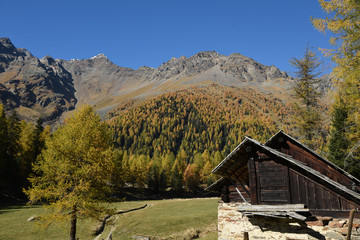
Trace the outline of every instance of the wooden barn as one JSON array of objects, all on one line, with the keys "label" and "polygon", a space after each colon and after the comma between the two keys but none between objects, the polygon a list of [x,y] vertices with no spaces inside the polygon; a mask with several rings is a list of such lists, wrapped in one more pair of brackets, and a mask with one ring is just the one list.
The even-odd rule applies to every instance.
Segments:
[{"label": "wooden barn", "polygon": [[360,210],[360,194],[358,193],[360,181],[342,169],[317,154],[290,136],[280,131],[264,144],[262,144],[248,137],[231,152],[219,165],[214,168],[212,172],[223,177],[207,189],[216,189],[221,190],[223,202],[248,202],[252,205],[278,205],[289,206],[289,204],[297,204],[297,206],[304,206],[314,216],[348,217],[351,209]]}]

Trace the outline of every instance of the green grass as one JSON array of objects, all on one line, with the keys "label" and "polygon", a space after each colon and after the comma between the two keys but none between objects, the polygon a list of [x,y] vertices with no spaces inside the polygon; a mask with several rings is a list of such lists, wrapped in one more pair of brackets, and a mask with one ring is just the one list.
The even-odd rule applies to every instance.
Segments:
[{"label": "green grass", "polygon": [[[98,239],[105,239],[111,230],[113,239],[133,239],[132,236],[146,236],[152,239],[190,239],[195,235],[199,235],[199,239],[217,239],[217,232],[216,228],[217,218],[217,203],[218,199],[214,198],[208,199],[182,199],[151,201],[138,201],[114,203],[114,207],[119,210],[125,210],[142,206],[148,204],[146,208],[112,217],[109,223],[102,234]],[[34,222],[28,222],[27,219],[34,215],[39,215],[45,211],[41,206],[30,207],[24,206],[0,206],[0,239],[68,239],[69,231],[69,223],[59,224],[54,224],[44,231]],[[79,221],[77,231],[77,237],[80,239],[95,239],[92,233],[98,223],[92,220],[87,219]]]},{"label": "green grass", "polygon": [[[40,206],[34,206],[30,207],[26,206],[5,206],[1,205],[0,210],[0,239],[21,239],[25,240],[42,239],[69,239],[69,223],[60,223],[54,224],[45,230],[40,225],[35,222],[28,222],[27,219],[34,215],[38,216],[46,211]],[[80,239],[92,239],[95,238],[91,235],[92,231],[96,225],[95,221],[88,219],[84,220],[80,220],[78,226],[77,232]]]}]

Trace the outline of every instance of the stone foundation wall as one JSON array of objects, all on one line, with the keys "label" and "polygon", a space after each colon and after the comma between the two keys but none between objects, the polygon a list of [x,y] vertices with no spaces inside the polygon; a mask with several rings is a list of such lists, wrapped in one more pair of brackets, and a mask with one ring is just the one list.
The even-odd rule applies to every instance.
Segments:
[{"label": "stone foundation wall", "polygon": [[[318,239],[346,239],[346,237],[348,226],[348,219],[335,219],[328,217],[318,217],[311,221],[300,223],[298,223],[288,219],[283,219],[259,217],[255,217],[249,218],[243,215],[239,212],[237,210],[242,203],[226,203],[220,202],[218,208],[218,240],[258,239],[291,240],[309,239],[313,240]],[[355,218],[353,222],[352,237],[351,239],[360,239],[360,219]]]}]

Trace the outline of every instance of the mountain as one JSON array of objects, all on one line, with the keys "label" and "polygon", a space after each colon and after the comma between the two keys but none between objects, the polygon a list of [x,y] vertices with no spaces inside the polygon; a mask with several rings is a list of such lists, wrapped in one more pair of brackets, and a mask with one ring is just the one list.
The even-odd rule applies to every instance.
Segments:
[{"label": "mountain", "polygon": [[[294,124],[291,116],[295,114],[290,103],[291,93],[290,89],[294,79],[274,66],[266,66],[238,53],[225,56],[215,52],[201,52],[189,57],[173,58],[156,68],[141,67],[137,70],[118,66],[109,60],[103,53],[88,59],[75,59],[69,60],[55,59],[49,56],[38,59],[25,49],[16,48],[8,38],[0,38],[0,102],[4,104],[7,112],[15,109],[21,117],[33,121],[40,117],[55,127],[67,113],[82,104],[91,104],[106,120],[112,132],[115,149],[116,167],[119,174],[119,185],[129,183],[148,186],[155,189],[165,189],[169,186],[176,190],[182,189],[183,182],[190,181],[194,174],[197,184],[211,184],[215,179],[211,170],[240,143],[245,135],[264,141],[281,129],[291,134]],[[325,93],[330,83],[329,77],[320,88]],[[326,105],[321,105],[320,111],[326,113]],[[323,146],[322,138],[316,146]],[[322,128],[328,127],[323,123]]]},{"label": "mountain", "polygon": [[183,56],[179,58],[174,58],[156,68],[152,68],[143,66],[136,70],[129,68],[120,67],[114,64],[105,56],[101,54],[89,59],[64,61],[66,60],[56,60],[61,64],[72,74],[77,91],[76,94],[79,104],[87,103],[95,106],[98,111],[103,112],[107,112],[121,101],[131,98],[142,99],[151,96],[155,96],[159,94],[184,88],[212,83],[217,83],[222,85],[242,87],[247,86],[255,86],[270,90],[285,89],[289,88],[292,80],[286,73],[281,71],[273,66],[265,66],[249,58],[237,53],[227,56],[221,55],[215,52],[201,52],[188,58]]},{"label": "mountain", "polygon": [[7,110],[12,109],[16,109],[19,115],[29,120],[35,120],[40,117],[48,121],[58,118],[64,111],[68,111],[74,109],[77,102],[75,95],[75,89],[71,75],[64,67],[49,56],[39,59],[33,56],[30,52],[25,49],[20,49],[15,47],[8,38],[0,38],[0,100],[5,106]]},{"label": "mountain", "polygon": [[294,79],[274,66],[265,66],[252,59],[237,53],[225,56],[213,51],[201,52],[189,57],[173,58],[156,68],[141,67],[137,70],[118,66],[110,61],[105,55],[100,54],[89,59],[76,59],[68,60],[54,59],[49,56],[39,59],[35,57],[25,49],[16,48],[8,38],[0,38],[0,100],[5,105],[7,110],[16,109],[21,117],[31,120],[36,120],[39,116],[46,120],[58,119],[63,113],[70,111],[78,105],[85,104],[90,104],[103,116],[115,108],[130,100],[141,101],[167,92],[199,86],[205,86],[214,83],[225,86],[246,87],[255,87],[264,92],[276,93],[281,99],[286,100],[288,91]]}]

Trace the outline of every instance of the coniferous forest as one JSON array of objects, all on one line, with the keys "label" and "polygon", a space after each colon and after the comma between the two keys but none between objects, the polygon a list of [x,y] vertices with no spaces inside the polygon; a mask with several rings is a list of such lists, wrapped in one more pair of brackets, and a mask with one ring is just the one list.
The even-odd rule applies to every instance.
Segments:
[{"label": "coniferous forest", "polygon": [[[158,198],[167,193],[201,195],[204,189],[218,179],[211,171],[248,136],[262,143],[281,130],[290,135],[360,180],[360,3],[354,0],[319,0],[320,6],[329,16],[321,18],[311,18],[312,26],[321,32],[331,33],[330,43],[335,48],[321,52],[335,64],[329,75],[324,77],[320,70],[323,63],[317,51],[306,45],[303,57],[294,57],[288,60],[296,70],[293,78],[273,66],[265,66],[237,53],[228,58],[214,52],[199,53],[190,58],[182,57],[172,59],[158,68],[141,67],[137,70],[115,66],[103,53],[85,61],[73,59],[69,61],[47,57],[39,60],[25,49],[15,48],[8,38],[2,38],[0,62],[0,192],[0,201],[39,203],[48,207],[48,213],[33,218],[48,227],[54,221],[70,220],[70,239],[76,239],[77,219],[106,217],[102,222],[117,212],[108,203],[114,200],[123,202],[122,193],[126,190],[144,191],[148,190]],[[44,117],[35,122],[27,122],[17,115],[15,108],[33,117]],[[75,92],[80,92],[89,97],[76,99]],[[96,64],[99,71],[97,76],[92,70]],[[112,78],[115,72],[119,74],[119,79]],[[79,102],[93,104],[80,106]],[[100,74],[105,78],[98,82]],[[54,126],[43,124],[43,120]],[[101,101],[91,102],[98,97]]]},{"label": "coniferous forest", "polygon": [[[119,110],[111,113],[112,119],[108,122],[114,135],[114,144],[117,151],[117,162],[121,166],[125,182],[131,182],[159,189],[170,187],[177,189],[184,187],[195,192],[200,184],[207,185],[215,181],[216,177],[210,171],[239,144],[247,135],[264,143],[274,134],[281,129],[289,133],[294,133],[292,119],[287,117],[294,114],[290,104],[286,104],[280,99],[252,88],[241,89],[221,86],[214,84],[206,87],[195,87],[190,89],[167,93],[137,105],[132,102],[124,104]],[[325,144],[321,140],[315,144],[320,148]],[[326,132],[326,126],[322,129]],[[134,106],[129,108],[129,104]]]},{"label": "coniferous forest", "polygon": [[[114,151],[114,167],[112,173],[112,179],[115,191],[120,192],[124,186],[147,187],[156,191],[161,190],[188,191],[195,192],[212,183],[218,178],[210,172],[218,164],[247,136],[265,142],[280,129],[296,136],[293,119],[288,117],[295,114],[290,100],[286,102],[270,93],[265,93],[256,88],[244,88],[228,87],[215,84],[195,87],[163,94],[142,102],[131,100],[125,102],[116,109],[109,113],[109,118],[106,122],[112,136],[112,147]],[[3,109],[1,117],[5,124],[1,133],[3,137],[2,147],[8,150],[2,152],[8,155],[2,163],[5,169],[10,169],[1,175],[2,188],[8,193],[19,197],[23,196],[22,190],[28,187],[29,183],[27,179],[32,173],[32,167],[44,146],[46,137],[51,137],[49,125],[44,130],[39,119],[36,125],[18,119],[15,112],[6,114]],[[325,139],[319,139],[315,144],[317,150],[322,151],[325,143]],[[326,105],[318,107],[326,113]],[[327,125],[323,125],[321,130],[327,132]],[[10,178],[12,184],[7,184]]]}]

